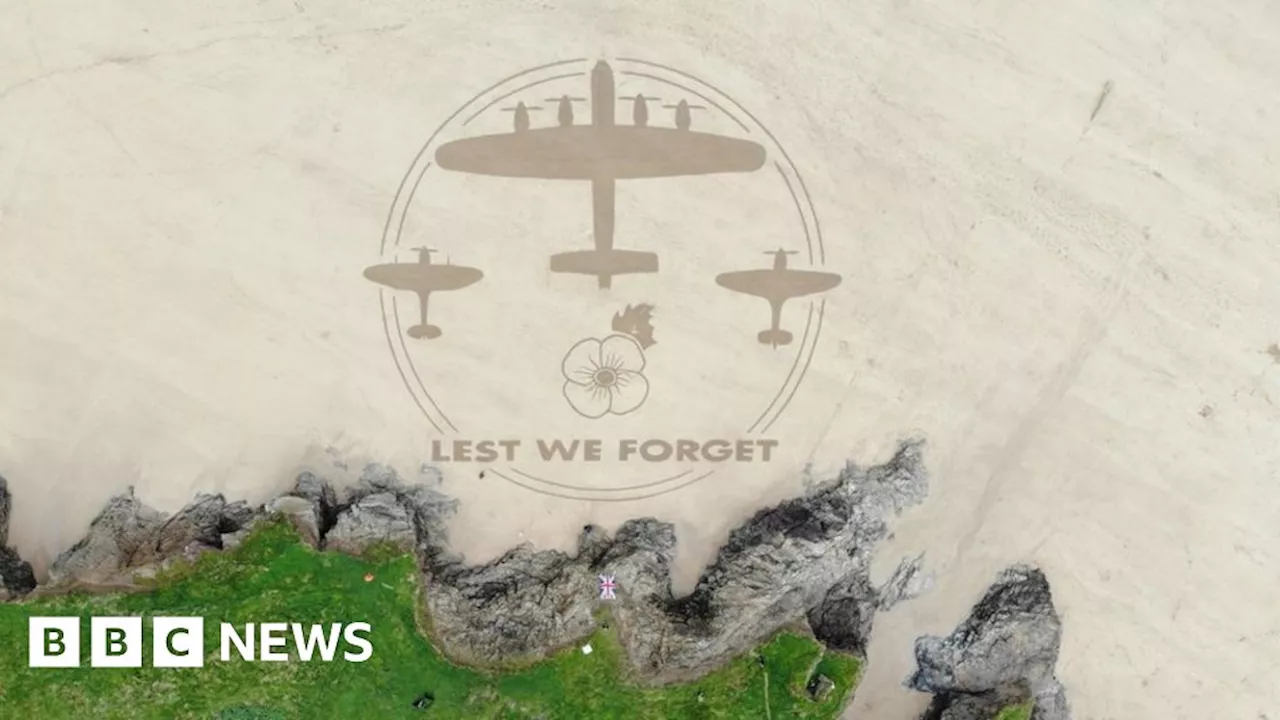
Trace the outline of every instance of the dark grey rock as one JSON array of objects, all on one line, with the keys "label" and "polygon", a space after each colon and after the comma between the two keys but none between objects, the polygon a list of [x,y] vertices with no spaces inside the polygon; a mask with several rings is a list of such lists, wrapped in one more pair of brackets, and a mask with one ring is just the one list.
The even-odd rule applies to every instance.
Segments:
[{"label": "dark grey rock", "polygon": [[131,486],[126,492],[109,499],[106,506],[92,522],[85,537],[55,559],[49,571],[49,584],[54,585],[73,580],[102,581],[124,569],[136,566],[152,559],[156,533],[164,522],[164,516],[137,499]]},{"label": "dark grey rock", "polygon": [[224,511],[228,505],[221,494],[206,494],[200,493],[191,502],[161,524],[157,531],[153,549],[154,556],[158,559],[169,557],[193,545],[201,545],[214,548],[220,548],[224,524]]},{"label": "dark grey rock", "polygon": [[602,547],[598,535],[603,533],[597,527],[579,537],[580,554],[587,564],[587,571],[597,580],[599,574],[612,574],[620,585],[619,593],[624,597],[638,601],[658,602],[671,596],[670,569],[676,546],[676,537],[673,525],[652,518],[632,519],[621,525],[614,538]]},{"label": "dark grey rock", "polygon": [[917,640],[915,651],[918,669],[908,681],[909,687],[940,696],[948,708],[954,705],[976,705],[978,701],[957,696],[989,696],[993,693],[1008,693],[1010,688],[1026,688],[1026,696],[1035,699],[1038,720],[1069,720],[1070,714],[1064,690],[1053,674],[1061,642],[1062,625],[1053,604],[1048,581],[1039,569],[1020,565],[1005,569],[960,627],[945,638],[926,636]]},{"label": "dark grey rock", "polygon": [[976,694],[958,693],[947,693],[936,695],[921,720],[994,720],[1003,709],[1024,704],[1030,699],[1029,689],[1024,685],[1016,685]]},{"label": "dark grey rock", "polygon": [[[670,567],[676,542],[672,525],[652,519],[629,520],[611,540],[600,528],[584,527],[576,556],[519,546],[491,563],[473,567],[437,548],[437,560],[423,564],[428,585],[426,596],[437,638],[450,655],[472,661],[497,662],[537,657],[593,631],[598,574],[613,574],[618,584],[617,599],[609,603],[624,650],[643,680],[659,682],[703,674],[822,605],[837,579],[864,577],[875,545],[887,532],[887,519],[923,499],[928,487],[919,442],[910,442],[883,466],[863,469],[850,465],[835,479],[800,497],[759,513],[734,532],[688,596],[676,598],[671,591]],[[864,620],[844,621],[830,608],[821,622],[830,627],[852,625],[859,643],[865,643]],[[868,615],[874,611],[878,595],[863,581],[855,590]],[[440,542],[439,535],[428,538],[428,547]]]},{"label": "dark grey rock", "polygon": [[536,658],[592,632],[594,628],[594,580],[575,559],[557,551],[536,551],[527,543],[516,547],[492,562],[477,566],[468,566],[457,560],[442,561],[429,570],[426,602],[431,615],[434,634],[451,656],[469,662],[492,663]]},{"label": "dark grey rock", "polygon": [[902,560],[893,574],[878,590],[878,611],[888,611],[901,602],[913,599],[929,589],[933,581],[932,575],[923,571],[924,557],[922,553],[914,558]]},{"label": "dark grey rock", "polygon": [[469,566],[461,558],[442,558],[427,568],[428,591],[425,598],[432,616],[434,634],[451,655],[474,662],[490,663],[532,659],[574,642],[595,630],[594,610],[599,606],[597,582],[600,574],[612,574],[619,586],[613,608],[619,632],[628,635],[628,605],[620,600],[629,597],[652,603],[670,595],[669,563],[675,546],[674,527],[649,518],[625,522],[612,540],[600,527],[586,526],[580,535],[575,556],[556,551],[536,551],[526,543],[485,565]]},{"label": "dark grey rock", "polygon": [[12,499],[7,484],[7,480],[2,476],[0,476],[0,547],[6,547],[8,543],[8,539],[11,513],[12,507]]},{"label": "dark grey rock", "polygon": [[10,519],[12,510],[12,499],[5,479],[0,475],[0,602],[23,596],[32,591],[36,585],[33,569],[29,563],[23,560],[15,550],[7,546]]},{"label": "dark grey rock", "polygon": [[807,615],[808,622],[816,638],[831,648],[864,656],[872,631],[874,616],[878,607],[878,594],[863,571],[858,571],[832,586],[820,602],[810,609]]},{"label": "dark grey rock", "polygon": [[225,534],[239,532],[246,530],[259,519],[260,513],[243,500],[224,504],[218,527],[220,534]]},{"label": "dark grey rock", "polygon": [[359,482],[345,493],[346,497],[335,505],[333,527],[323,533],[325,546],[356,553],[374,542],[390,541],[408,548],[416,548],[423,557],[433,557],[447,552],[446,527],[447,519],[457,511],[458,503],[437,490],[426,485],[405,483],[392,468],[373,463],[365,468]]},{"label": "dark grey rock", "polygon": [[293,486],[289,492],[268,504],[268,511],[282,513],[299,533],[305,542],[317,548],[322,546],[324,537],[335,524],[338,510],[338,502],[336,493],[330,482],[308,471],[298,475]]},{"label": "dark grey rock", "polygon": [[8,547],[0,547],[0,601],[5,601],[26,595],[36,588],[36,581],[32,566],[21,558],[16,551]]},{"label": "dark grey rock", "polygon": [[175,559],[194,560],[205,551],[222,549],[224,537],[246,530],[256,517],[256,513],[243,502],[227,503],[221,494],[199,494],[179,511],[168,517],[138,500],[131,489],[110,499],[106,506],[92,522],[85,537],[57,558],[50,569],[48,584],[53,586],[72,581],[97,582],[118,581],[140,569],[150,572]]},{"label": "dark grey rock", "polygon": [[407,551],[415,547],[417,536],[413,520],[409,512],[393,493],[381,492],[364,496],[355,503],[340,513],[334,526],[324,537],[324,547],[344,552],[360,553],[372,545],[385,542],[401,546]]},{"label": "dark grey rock", "polygon": [[928,577],[921,571],[923,555],[901,562],[891,577],[879,588],[873,587],[864,565],[831,586],[820,600],[808,610],[807,619],[815,637],[831,648],[864,656],[872,632],[876,613],[890,609],[897,604],[915,597],[928,586]]},{"label": "dark grey rock", "polygon": [[397,499],[409,512],[413,520],[417,540],[421,547],[444,546],[446,535],[446,522],[457,510],[458,502],[436,490],[422,485],[399,488],[396,492]]},{"label": "dark grey rock", "polygon": [[1032,714],[1031,720],[1070,720],[1071,716],[1070,707],[1065,689],[1056,678],[1037,690],[1034,698],[1035,704]]},{"label": "dark grey rock", "polygon": [[825,600],[835,581],[866,574],[876,545],[888,533],[888,521],[904,509],[923,500],[927,491],[927,476],[921,454],[923,442],[906,442],[887,464],[866,469],[849,464],[838,476],[803,496],[760,512],[732,533],[691,594],[680,598],[666,598],[649,606],[653,611],[635,635],[662,638],[662,651],[655,657],[630,659],[657,681],[702,673],[755,645],[783,626],[803,617]]},{"label": "dark grey rock", "polygon": [[289,495],[307,500],[311,503],[312,511],[313,542],[318,544],[336,522],[339,505],[336,492],[330,482],[310,472],[303,472],[296,478],[294,486]]}]

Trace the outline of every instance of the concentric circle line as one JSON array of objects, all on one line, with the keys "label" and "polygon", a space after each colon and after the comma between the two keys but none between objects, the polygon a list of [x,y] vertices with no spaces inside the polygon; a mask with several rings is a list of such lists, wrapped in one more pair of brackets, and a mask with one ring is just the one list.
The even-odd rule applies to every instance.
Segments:
[{"label": "concentric circle line", "polygon": [[[785,379],[776,395],[767,407],[747,430],[748,433],[754,432],[759,425],[774,408],[786,390],[796,371],[803,353],[798,352]],[[814,303],[810,302],[808,306],[808,315],[800,346],[802,352],[810,333],[813,317]]]},{"label": "concentric circle line", "polygon": [[[440,124],[421,147],[403,176],[395,195],[385,223],[379,251],[380,256],[385,256],[386,244],[392,221],[406,185],[414,170],[438,135],[458,116],[479,99],[496,88],[518,77],[554,67],[585,62],[585,57],[542,64],[511,75],[496,82],[473,96]],[[430,416],[412,388],[395,352],[383,304],[383,324],[396,366],[416,404],[440,434],[445,433]],[[409,355],[405,346],[405,362],[409,365],[421,391],[456,433],[458,429],[447,419],[423,384]],[[401,209],[401,229],[413,193],[421,179],[421,174]],[[400,342],[404,346],[403,332],[396,318],[397,332],[401,333]],[[398,230],[394,247],[398,247],[400,235]]]},{"label": "concentric circle line", "polygon": [[409,215],[408,210],[412,203],[418,189],[428,170],[432,167],[433,163],[429,161],[423,167],[422,171],[418,175],[411,188],[405,203],[405,211],[401,213],[393,245],[393,249],[398,249],[403,233],[405,224]]},{"label": "concentric circle line", "polygon": [[412,360],[408,357],[404,339],[404,334],[401,330],[401,324],[398,312],[398,305],[396,298],[392,297],[392,304],[393,314],[400,339],[401,346],[405,349],[407,363],[413,376],[419,387],[423,392],[427,399],[446,424],[456,433],[458,430],[426,390]]},{"label": "concentric circle line", "polygon": [[388,346],[397,370],[414,402],[426,418],[439,433],[443,434],[443,430],[431,416],[413,391],[412,387],[401,365],[399,357],[395,350],[387,320],[385,309],[384,291],[379,289],[379,303],[382,310],[382,319]]},{"label": "concentric circle line", "polygon": [[[780,176],[801,221],[810,266],[815,266],[814,238],[818,245],[818,265],[825,265],[825,244],[812,196],[792,158],[770,130],[739,102],[712,84],[692,74],[662,64],[633,58],[614,58],[618,63],[633,63],[680,76],[708,89],[727,105],[693,87],[651,73],[619,68],[619,74],[647,79],[681,90],[706,102],[748,134],[754,130],[725,105],[733,107],[761,129],[781,155],[782,163],[775,158],[771,164]],[[505,99],[530,88],[549,83],[584,76],[585,72],[564,72],[526,83],[493,97],[489,94],[518,78],[550,69],[589,61],[585,57],[542,64],[508,76],[488,86],[450,114],[419,149],[397,189],[384,226],[379,252],[385,257],[389,240],[399,249],[409,214],[420,186],[433,163],[424,159],[440,135],[461,116],[471,113],[461,124],[466,125]],[[591,488],[540,478],[514,466],[493,473],[522,488],[547,496],[599,502],[629,502],[672,492],[707,478],[716,471],[711,470],[680,483],[697,470],[692,468],[663,479],[624,487]],[[455,433],[459,431],[431,395],[417,370],[402,328],[396,298],[392,295],[392,313],[388,317],[384,295],[379,291],[379,302],[383,317],[383,326],[396,367],[415,403],[437,433],[448,435],[445,425]],[[805,329],[783,384],[747,432],[766,433],[780,418],[795,398],[810,368],[824,322],[826,300],[817,308],[813,299],[808,304]],[[595,497],[591,494],[627,493],[652,488],[663,488],[655,492],[632,497]],[[399,338],[399,352],[391,335],[393,322]],[[536,484],[567,490],[567,494],[539,488]],[[486,102],[478,111],[473,109],[480,102]]]},{"label": "concentric circle line", "polygon": [[577,58],[543,64],[511,75],[496,82],[478,93],[460,107],[440,124],[418,151],[410,165],[406,170],[396,193],[384,227],[382,242],[380,249],[380,256],[385,250],[385,245],[390,226],[398,202],[410,175],[439,133],[450,123],[473,103],[482,96],[511,80],[532,73],[554,67],[575,63],[585,62],[587,58]]},{"label": "concentric circle line", "polygon": [[780,163],[774,161],[773,165],[785,185],[800,218],[805,235],[806,244],[808,251],[808,259],[811,266],[814,264],[812,239],[810,235],[808,223],[798,197],[792,184],[785,172]]},{"label": "concentric circle line", "polygon": [[[760,128],[779,150],[796,178],[809,210],[809,214],[814,220],[814,227],[819,249],[819,265],[825,265],[825,247],[813,202],[801,175],[793,160],[785,148],[767,127],[737,100],[716,86],[696,76],[669,66],[635,58],[619,58],[619,60],[664,70],[701,84],[725,98]],[[820,321],[803,368],[790,393],[793,398],[806,374],[816,348],[821,328]],[[771,421],[761,432],[766,431],[779,417],[790,401],[790,397],[778,410]]]},{"label": "concentric circle line", "polygon": [[661,480],[635,485],[607,488],[600,488],[559,483],[534,476],[513,466],[509,466],[511,471],[533,481],[568,490],[576,490],[598,492],[621,492],[632,490],[648,489],[677,480],[693,472],[691,468],[678,474]]},{"label": "concentric circle line", "polygon": [[[787,399],[783,404],[776,412],[772,420],[763,428],[762,432],[767,432],[770,427],[777,421],[783,412],[793,399],[799,388],[799,381],[793,387]],[[817,323],[817,327],[815,331],[815,344],[817,335],[820,332],[825,312],[826,301],[824,300],[820,303]],[[801,378],[807,372],[813,356],[812,351],[808,357],[804,367],[801,372]]]},{"label": "concentric circle line", "polygon": [[494,469],[493,474],[517,486],[532,492],[546,496],[569,500],[596,502],[633,502],[663,495],[692,485],[712,475],[716,470],[710,470],[675,487],[655,493],[625,498],[598,498],[564,495],[529,486]]}]

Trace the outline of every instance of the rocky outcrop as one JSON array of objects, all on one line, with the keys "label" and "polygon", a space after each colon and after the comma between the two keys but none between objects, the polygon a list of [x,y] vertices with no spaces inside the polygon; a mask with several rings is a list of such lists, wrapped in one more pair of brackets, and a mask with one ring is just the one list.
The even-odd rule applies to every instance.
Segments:
[{"label": "rocky outcrop", "polygon": [[[493,663],[536,658],[589,634],[596,626],[598,575],[613,574],[631,596],[642,598],[670,596],[669,562],[675,546],[674,527],[649,518],[626,522],[612,539],[599,527],[586,526],[580,535],[575,556],[555,551],[537,551],[525,543],[489,563],[471,567],[459,558],[444,555],[426,569],[427,584],[426,601],[432,618],[435,637],[450,655],[470,662]],[[623,644],[633,645],[645,630],[628,622],[625,613],[614,610]]]},{"label": "rocky outcrop", "polygon": [[320,546],[323,538],[333,526],[336,521],[338,503],[335,490],[328,482],[308,470],[298,476],[290,492],[268,505],[269,510],[281,513],[288,517],[305,541],[316,547]]},{"label": "rocky outcrop", "polygon": [[807,620],[816,638],[831,648],[864,656],[871,634],[876,614],[890,609],[897,604],[916,596],[927,588],[930,578],[922,572],[923,555],[901,562],[890,578],[880,587],[873,587],[865,566],[861,566],[828,589],[822,599],[807,611]]},{"label": "rocky outcrop", "polygon": [[445,551],[447,544],[445,527],[449,517],[456,512],[458,502],[427,486],[405,483],[392,469],[379,465],[372,465],[366,468],[358,484],[348,492],[346,500],[338,510],[336,523],[326,539],[326,546],[354,550],[373,542],[391,542],[409,548],[417,547],[425,558],[433,558]]},{"label": "rocky outcrop", "polygon": [[7,480],[2,476],[0,476],[0,545],[7,545],[12,507],[12,499],[8,487]]},{"label": "rocky outcrop", "polygon": [[48,584],[54,586],[72,582],[91,583],[126,582],[135,575],[154,572],[166,563],[179,557],[193,559],[204,551],[222,549],[224,536],[244,530],[259,513],[243,502],[227,503],[222,495],[198,494],[194,500],[170,517],[142,503],[130,490],[111,498],[104,509],[91,523],[86,536],[56,559],[50,569]]},{"label": "rocky outcrop", "polygon": [[468,566],[459,561],[443,562],[429,570],[425,596],[435,636],[449,655],[468,662],[484,664],[534,658],[590,633],[595,627],[592,579],[573,557],[554,551],[536,551],[525,543],[492,562],[478,566]]},{"label": "rocky outcrop", "polygon": [[1004,709],[1024,705],[1028,700],[1030,692],[1025,685],[1012,685],[986,692],[974,694],[962,693],[949,693],[936,696],[921,720],[996,720]]},{"label": "rocky outcrop", "polygon": [[383,542],[398,546],[408,552],[416,546],[417,535],[413,521],[408,511],[400,502],[395,494],[388,492],[377,492],[365,496],[353,503],[340,514],[336,523],[325,539],[325,547],[339,551],[358,552],[376,543]]},{"label": "rocky outcrop", "polygon": [[[585,528],[575,556],[522,546],[483,566],[468,566],[459,559],[439,560],[424,567],[429,585],[427,595],[436,636],[451,654],[465,659],[492,662],[535,657],[577,639],[593,629],[594,589],[599,574],[614,575],[619,588],[610,608],[627,656],[643,678],[658,682],[699,675],[807,615],[827,637],[846,636],[843,647],[862,648],[879,595],[866,580],[873,549],[888,531],[888,519],[924,498],[927,486],[919,442],[906,444],[886,465],[866,469],[849,466],[836,478],[803,496],[758,513],[735,531],[688,596],[673,596],[669,568],[676,544],[672,526],[650,518],[624,523],[613,539],[597,528]],[[862,603],[867,610],[846,614]]]},{"label": "rocky outcrop", "polygon": [[805,495],[758,513],[732,533],[691,594],[681,598],[657,597],[642,603],[629,603],[627,609],[642,632],[626,650],[635,666],[659,681],[702,672],[747,649],[780,628],[799,619],[833,615],[820,609],[831,598],[836,579],[843,581],[836,597],[862,592],[869,586],[860,578],[868,577],[875,546],[887,535],[891,518],[924,499],[928,484],[919,441],[905,444],[888,463],[866,469],[849,464],[837,477]]},{"label": "rocky outcrop", "polygon": [[924,498],[927,486],[919,442],[906,443],[887,464],[871,468],[847,467],[834,479],[803,496],[761,511],[736,530],[690,594],[677,598],[672,591],[670,569],[676,543],[673,525],[649,517],[628,521],[612,537],[599,527],[584,527],[574,554],[521,545],[488,563],[470,564],[450,551],[444,526],[457,503],[428,486],[406,484],[390,469],[376,465],[367,467],[358,484],[340,497],[324,480],[304,472],[290,492],[266,507],[285,513],[319,547],[358,554],[376,542],[417,550],[426,589],[424,595],[436,640],[449,655],[466,662],[489,664],[531,660],[576,641],[596,628],[598,576],[612,574],[618,585],[617,598],[608,605],[626,653],[643,678],[657,682],[701,674],[788,624],[809,619],[819,637],[840,648],[859,652],[865,645],[872,617],[879,608],[919,590],[919,558],[905,564],[884,588],[873,588],[868,580],[870,559],[892,516]]},{"label": "rocky outcrop", "polygon": [[431,487],[403,483],[394,471],[376,464],[367,468],[358,483],[341,494],[315,474],[303,473],[285,495],[258,509],[202,494],[170,518],[142,504],[131,491],[111,499],[83,539],[54,562],[51,582],[107,583],[179,557],[236,545],[255,518],[274,511],[288,517],[307,540],[319,548],[355,553],[389,542],[416,553],[420,563],[433,634],[445,652],[458,659],[485,664],[530,660],[578,640],[595,629],[601,604],[596,591],[599,575],[614,576],[618,590],[608,607],[625,652],[641,680],[662,682],[702,675],[786,626],[807,620],[818,637],[834,647],[855,652],[865,649],[875,612],[920,590],[919,557],[904,564],[888,583],[876,589],[868,578],[875,545],[886,536],[891,518],[924,499],[928,485],[919,442],[909,442],[884,465],[867,468],[850,465],[831,480],[798,497],[759,512],[734,531],[688,595],[674,595],[670,570],[677,539],[672,525],[649,517],[627,521],[612,536],[596,526],[584,527],[574,554],[520,545],[489,563],[471,564],[450,551],[444,526],[458,504]]},{"label": "rocky outcrop", "polygon": [[12,547],[0,547],[0,602],[24,596],[36,588],[37,584],[33,569],[30,563],[22,559]]},{"label": "rocky outcrop", "polygon": [[36,580],[31,565],[20,557],[16,550],[8,546],[9,526],[12,507],[12,500],[5,477],[0,476],[0,602],[28,594],[36,587]]},{"label": "rocky outcrop", "polygon": [[935,700],[924,720],[982,720],[993,717],[1000,707],[1034,700],[1033,720],[1069,720],[1070,713],[1064,690],[1054,674],[1063,629],[1045,575],[1039,569],[1020,565],[1004,570],[967,619],[946,638],[927,636],[917,640],[915,651],[918,669],[908,681],[910,688],[935,694]]},{"label": "rocky outcrop", "polygon": [[816,637],[829,647],[863,656],[871,634],[878,597],[867,575],[862,572],[857,572],[832,586],[821,600],[808,611],[807,620]]}]

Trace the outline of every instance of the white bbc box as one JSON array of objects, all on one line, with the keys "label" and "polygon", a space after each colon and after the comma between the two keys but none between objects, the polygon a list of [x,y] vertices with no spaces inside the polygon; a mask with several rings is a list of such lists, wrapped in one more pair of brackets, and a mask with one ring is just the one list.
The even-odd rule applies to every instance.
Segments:
[{"label": "white bbc box", "polygon": [[80,667],[80,635],[81,619],[77,617],[30,617],[28,623],[29,653],[29,667],[60,668]]},{"label": "white bbc box", "polygon": [[152,655],[152,666],[164,668],[196,668],[204,666],[204,619],[200,617],[154,617],[152,623],[153,650]]},{"label": "white bbc box", "polygon": [[138,668],[143,666],[143,621],[141,617],[91,617],[90,644],[90,667],[111,667]]}]

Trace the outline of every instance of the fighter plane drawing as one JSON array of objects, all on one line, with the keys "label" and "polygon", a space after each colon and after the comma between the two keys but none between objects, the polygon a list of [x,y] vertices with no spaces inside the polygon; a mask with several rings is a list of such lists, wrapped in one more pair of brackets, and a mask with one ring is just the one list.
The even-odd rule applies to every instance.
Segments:
[{"label": "fighter plane drawing", "polygon": [[772,268],[723,273],[716,278],[717,284],[729,290],[762,298],[769,302],[771,309],[771,327],[758,333],[758,342],[775,347],[788,344],[793,340],[793,334],[781,328],[781,314],[784,303],[789,299],[824,292],[839,285],[842,279],[838,274],[787,268],[787,256],[796,252],[780,249],[764,253],[775,257]]},{"label": "fighter plane drawing", "polygon": [[565,96],[551,102],[557,102],[557,126],[531,128],[527,106],[517,105],[513,132],[465,138],[446,143],[436,150],[435,161],[443,169],[490,176],[587,181],[591,182],[594,249],[554,254],[550,263],[551,271],[596,276],[599,288],[610,288],[614,275],[658,272],[658,256],[651,252],[614,248],[616,181],[756,171],[765,163],[765,149],[753,141],[691,130],[690,104],[683,101],[675,107],[675,127],[650,126],[648,102],[654,98],[638,95],[631,97],[633,125],[615,123],[616,97],[614,72],[603,60],[595,65],[590,80],[590,124],[575,124],[573,103],[584,99]]},{"label": "fighter plane drawing", "polygon": [[415,339],[433,339],[441,336],[442,331],[440,327],[428,323],[428,301],[431,293],[458,290],[478,282],[484,275],[481,271],[471,267],[431,263],[431,253],[436,252],[433,248],[420,247],[415,249],[418,253],[418,261],[414,263],[390,263],[371,266],[364,271],[364,277],[376,283],[397,290],[413,291],[418,295],[421,322],[409,328],[406,334]]}]

